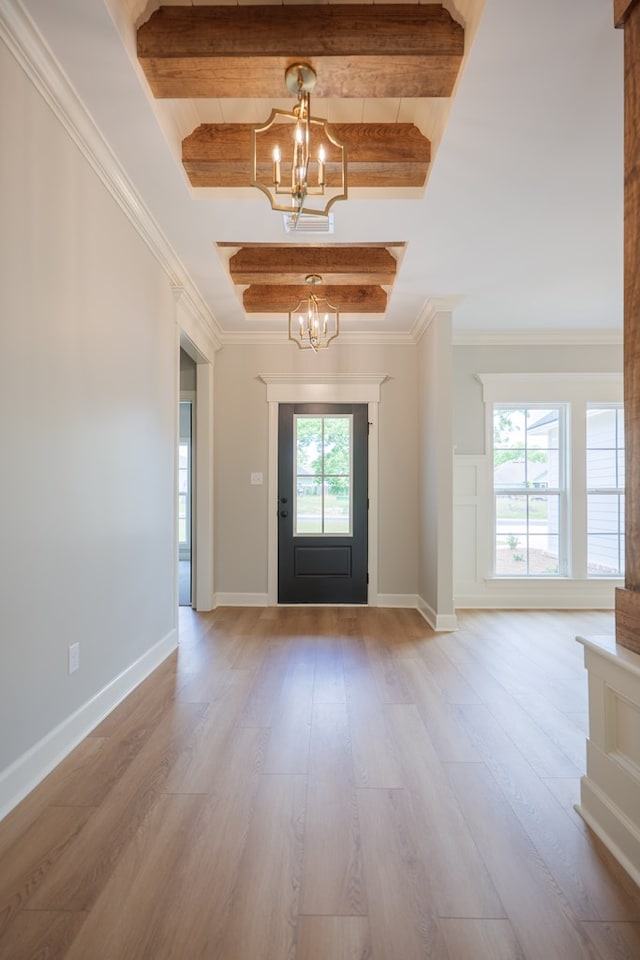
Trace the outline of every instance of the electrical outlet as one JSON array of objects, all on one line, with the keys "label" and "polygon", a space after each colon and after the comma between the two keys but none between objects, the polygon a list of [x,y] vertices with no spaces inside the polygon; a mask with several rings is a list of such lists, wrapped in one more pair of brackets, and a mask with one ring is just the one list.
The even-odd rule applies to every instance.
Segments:
[{"label": "electrical outlet", "polygon": [[80,646],[78,642],[70,644],[68,648],[68,673],[71,674],[78,670],[80,665]]}]

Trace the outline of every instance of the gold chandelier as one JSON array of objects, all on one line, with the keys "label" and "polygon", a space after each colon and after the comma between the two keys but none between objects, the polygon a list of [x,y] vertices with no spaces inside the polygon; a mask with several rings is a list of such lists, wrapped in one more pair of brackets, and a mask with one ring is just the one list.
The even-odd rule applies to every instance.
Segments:
[{"label": "gold chandelier", "polygon": [[[289,339],[295,342],[300,349],[312,349],[315,353],[320,349],[328,347],[331,341],[339,335],[339,311],[324,297],[319,297],[310,289],[308,297],[300,301],[296,308],[289,313]],[[311,288],[322,283],[322,277],[316,274],[306,276],[305,281]]]},{"label": "gold chandelier", "polygon": [[[274,109],[266,123],[252,128],[251,141],[252,185],[261,190],[269,199],[273,210],[293,214],[294,226],[301,215],[328,216],[331,206],[338,200],[348,198],[346,148],[329,132],[327,121],[319,118],[312,118],[310,112],[310,95],[316,84],[316,72],[306,63],[297,63],[288,67],[285,73],[285,81],[288,89],[298,100],[291,113]],[[287,197],[286,204],[280,197]]]}]

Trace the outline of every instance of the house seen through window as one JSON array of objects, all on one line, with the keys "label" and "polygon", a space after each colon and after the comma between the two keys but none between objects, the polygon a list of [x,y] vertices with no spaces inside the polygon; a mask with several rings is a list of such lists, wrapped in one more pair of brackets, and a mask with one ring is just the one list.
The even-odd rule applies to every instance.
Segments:
[{"label": "house seen through window", "polygon": [[561,522],[563,513],[564,475],[564,407],[519,407],[501,406],[494,409],[495,569],[496,575],[509,576],[534,575],[538,576],[557,575],[564,572],[564,559],[562,555]]},{"label": "house seen through window", "polygon": [[624,575],[624,449],[623,410],[621,404],[566,404],[553,405],[537,404],[494,404],[493,414],[494,574],[499,577],[550,577],[557,576],[618,577]]}]

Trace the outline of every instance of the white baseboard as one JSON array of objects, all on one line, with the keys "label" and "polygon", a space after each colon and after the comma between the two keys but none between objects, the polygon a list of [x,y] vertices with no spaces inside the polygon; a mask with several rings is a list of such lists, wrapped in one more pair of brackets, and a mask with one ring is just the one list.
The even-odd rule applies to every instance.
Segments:
[{"label": "white baseboard", "polygon": [[214,595],[214,607],[223,606],[256,607],[269,606],[269,597],[267,593],[229,593],[221,592]]},{"label": "white baseboard", "polygon": [[[457,627],[457,617],[453,615],[437,615],[428,604],[415,594],[392,594],[378,593],[375,606],[380,607],[417,609],[435,631],[455,631]],[[225,593],[220,592],[215,595],[215,606],[231,606],[242,607],[269,606],[269,594]]]},{"label": "white baseboard", "polygon": [[408,608],[415,609],[418,605],[418,597],[413,594],[390,594],[378,593],[375,605],[379,607],[402,608]]},{"label": "white baseboard", "polygon": [[432,629],[438,632],[451,632],[457,630],[458,625],[456,614],[437,614],[433,609],[422,597],[417,596],[417,608]]},{"label": "white baseboard", "polygon": [[598,787],[595,783],[585,776],[581,781],[582,803],[574,805],[576,810],[611,853],[618,861],[638,886],[640,886],[640,832],[636,824],[631,823]]},{"label": "white baseboard", "polygon": [[48,775],[113,709],[175,650],[177,645],[177,631],[175,627],[163,638],[82,706],[75,711],[0,774],[0,820]]},{"label": "white baseboard", "polygon": [[456,609],[571,609],[614,610],[615,598],[615,587],[620,585],[622,581],[576,580],[511,580],[489,579],[481,583],[461,585],[455,592],[454,601]]}]

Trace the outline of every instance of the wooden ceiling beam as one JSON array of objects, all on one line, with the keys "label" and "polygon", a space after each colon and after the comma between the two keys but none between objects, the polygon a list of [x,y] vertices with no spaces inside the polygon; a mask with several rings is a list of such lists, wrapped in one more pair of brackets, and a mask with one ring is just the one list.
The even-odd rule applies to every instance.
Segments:
[{"label": "wooden ceiling beam", "polygon": [[383,248],[370,248],[365,246],[333,248],[329,247],[296,246],[289,244],[283,246],[242,248],[229,259],[229,268],[232,281],[238,285],[264,284],[304,285],[306,275],[319,274],[328,286],[393,284],[396,275],[397,261],[389,251]]},{"label": "wooden ceiling beam", "polygon": [[[334,286],[316,285],[312,290],[319,298],[325,298],[341,312],[354,313],[384,313],[387,305],[387,293],[380,285]],[[287,313],[295,309],[300,301],[308,296],[310,288],[306,285],[278,285],[252,284],[243,292],[243,305],[246,313]]]},{"label": "wooden ceiling beam", "polygon": [[[430,143],[414,124],[408,123],[364,123],[360,124],[330,124],[329,129],[332,135],[347,148],[348,184],[353,187],[423,187],[430,160]],[[251,178],[251,124],[203,124],[182,142],[182,162],[193,187],[247,187]],[[282,129],[271,129],[260,136],[260,157],[265,157],[258,164],[258,180],[269,183],[272,173],[272,155],[275,144],[282,146]],[[331,186],[340,182],[338,151],[328,141],[325,146],[327,184]]]},{"label": "wooden ceiling beam", "polygon": [[464,30],[441,5],[433,4],[323,4],[248,6],[162,6],[137,30],[138,57],[154,95],[159,98],[281,98],[289,95],[284,80],[286,67],[302,59],[316,70],[318,77],[313,96],[338,98],[419,97],[450,97],[464,53]]},{"label": "wooden ceiling beam", "polygon": [[638,2],[638,0],[614,0],[614,25],[619,28],[624,26],[626,20],[629,15]]}]

